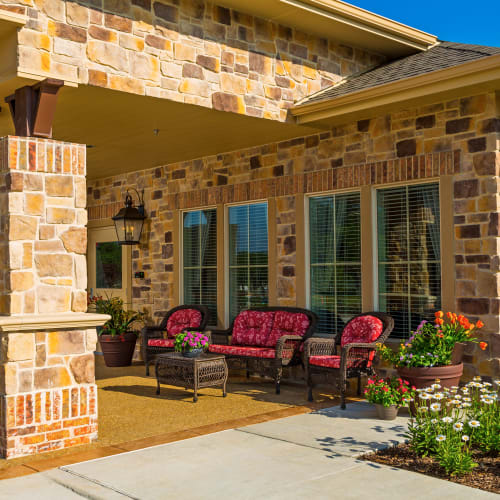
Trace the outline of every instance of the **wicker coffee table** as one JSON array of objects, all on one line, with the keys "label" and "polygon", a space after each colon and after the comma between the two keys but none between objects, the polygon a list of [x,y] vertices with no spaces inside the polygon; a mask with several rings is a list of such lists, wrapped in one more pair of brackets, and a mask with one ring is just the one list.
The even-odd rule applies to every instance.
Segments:
[{"label": "wicker coffee table", "polygon": [[222,386],[223,393],[223,397],[226,397],[226,384],[228,376],[228,369],[224,355],[212,354],[202,354],[198,357],[194,358],[183,357],[181,353],[175,352],[169,352],[158,356],[155,365],[155,370],[157,381],[157,388],[156,395],[160,394],[160,383],[186,388],[194,390],[193,402],[197,402],[198,398],[198,389],[207,387]]}]

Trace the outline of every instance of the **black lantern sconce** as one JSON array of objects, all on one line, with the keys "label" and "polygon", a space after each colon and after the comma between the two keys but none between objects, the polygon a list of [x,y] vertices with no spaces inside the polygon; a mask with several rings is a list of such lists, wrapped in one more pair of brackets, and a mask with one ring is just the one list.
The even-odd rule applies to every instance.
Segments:
[{"label": "black lantern sconce", "polygon": [[146,218],[144,206],[144,189],[141,194],[135,189],[134,190],[137,195],[139,204],[137,207],[133,206],[133,201],[128,189],[125,199],[125,207],[120,210],[117,215],[113,216],[112,219],[114,222],[119,245],[133,245],[139,243],[144,222]]}]

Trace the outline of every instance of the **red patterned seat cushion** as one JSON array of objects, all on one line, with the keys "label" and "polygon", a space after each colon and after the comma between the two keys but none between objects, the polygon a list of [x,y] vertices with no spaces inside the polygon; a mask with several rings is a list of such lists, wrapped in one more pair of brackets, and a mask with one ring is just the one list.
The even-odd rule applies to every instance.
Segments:
[{"label": "red patterned seat cushion", "polygon": [[247,310],[239,313],[234,322],[233,327],[231,345],[258,346],[265,346],[273,324],[274,312],[268,312]]},{"label": "red patterned seat cushion", "polygon": [[[209,352],[216,353],[232,356],[245,356],[271,359],[276,357],[276,353],[275,349],[262,347],[253,347],[234,345],[225,345],[211,344],[209,347]],[[283,358],[291,358],[293,351],[291,350],[287,350],[283,352]]]},{"label": "red patterned seat cushion", "polygon": [[[309,359],[309,364],[317,366],[332,368],[340,368],[341,357],[337,355],[319,355],[317,356],[311,356]],[[359,359],[355,359],[349,360],[347,368],[351,368],[361,366],[365,361],[365,359],[361,358]]]},{"label": "red patterned seat cushion", "polygon": [[198,328],[200,325],[202,320],[202,316],[201,312],[195,309],[180,309],[171,314],[167,322],[167,333],[168,337],[174,337],[185,329],[188,328]]},{"label": "red patterned seat cushion", "polygon": [[171,338],[167,339],[148,339],[148,346],[159,347],[164,347],[173,348],[175,339]]},{"label": "red patterned seat cushion", "polygon": [[284,335],[295,335],[304,336],[309,326],[310,322],[308,316],[303,313],[293,313],[286,311],[277,311],[275,314],[273,326],[265,343],[266,346],[271,347],[276,346],[278,339]]},{"label": "red patterned seat cushion", "polygon": [[[383,323],[379,318],[369,315],[364,315],[353,319],[344,328],[341,339],[341,346],[352,343],[373,343],[379,338],[383,331]],[[368,356],[368,366],[371,366],[376,351],[367,352],[366,350],[353,348],[350,352],[350,357],[359,356],[360,361],[365,360]]]}]

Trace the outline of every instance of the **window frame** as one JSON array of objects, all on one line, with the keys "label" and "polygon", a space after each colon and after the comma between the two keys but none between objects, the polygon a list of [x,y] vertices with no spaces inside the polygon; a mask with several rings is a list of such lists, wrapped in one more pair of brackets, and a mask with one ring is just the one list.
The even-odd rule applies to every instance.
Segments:
[{"label": "window frame", "polygon": [[[359,194],[360,202],[360,247],[361,253],[360,257],[361,269],[361,298],[362,310],[364,310],[363,295],[363,233],[362,202],[363,204],[363,192],[361,188],[346,188],[341,189],[309,193],[305,194],[304,205],[305,215],[304,220],[305,260],[305,276],[306,298],[305,307],[310,310],[312,301],[311,296],[311,267],[310,214],[310,202],[311,198],[328,197],[340,195]],[[316,337],[332,339],[335,335],[331,334],[325,334],[316,332],[314,336]]]},{"label": "window frame", "polygon": [[[184,263],[184,214],[188,213],[199,212],[210,210],[215,210],[216,216],[216,264],[215,268],[218,274],[219,270],[219,265],[218,255],[219,251],[218,230],[220,222],[218,219],[218,211],[216,205],[211,205],[189,209],[179,210],[179,239],[180,243],[179,252],[179,271],[178,275],[179,285],[179,304],[185,304],[184,273],[185,268]],[[217,295],[216,304],[217,314],[207,326],[216,327],[218,322],[217,318],[218,318],[220,311],[220,306]],[[201,270],[202,266],[197,266]],[[210,269],[214,269],[211,265]],[[215,319],[215,323],[211,322]]]},{"label": "window frame", "polygon": [[[223,268],[224,278],[224,323],[228,328],[231,322],[230,317],[230,264],[229,231],[229,212],[230,208],[240,206],[246,206],[262,204],[266,204],[267,210],[267,232],[268,246],[267,250],[268,254],[268,262],[267,267],[268,273],[268,302],[271,295],[270,286],[270,275],[272,243],[271,240],[270,218],[272,206],[271,205],[271,199],[262,199],[224,204],[224,264]],[[274,219],[273,224],[277,223]]]},{"label": "window frame", "polygon": [[[443,224],[444,203],[447,199],[443,192],[444,188],[443,177],[434,177],[425,179],[418,179],[396,182],[388,184],[380,184],[372,187],[371,206],[371,213],[372,231],[373,235],[372,242],[372,253],[373,257],[372,261],[373,277],[373,302],[375,311],[380,311],[379,290],[379,270],[378,247],[378,214],[377,207],[378,191],[396,188],[414,186],[433,184],[437,184],[439,193],[440,229],[440,247],[441,251],[440,266],[440,295],[441,309],[445,308],[445,294],[449,294],[444,275],[445,267],[443,264],[443,249],[448,247],[446,240],[449,236]],[[388,339],[385,343],[399,343],[407,337],[394,337]],[[452,237],[454,240],[454,233]]]}]

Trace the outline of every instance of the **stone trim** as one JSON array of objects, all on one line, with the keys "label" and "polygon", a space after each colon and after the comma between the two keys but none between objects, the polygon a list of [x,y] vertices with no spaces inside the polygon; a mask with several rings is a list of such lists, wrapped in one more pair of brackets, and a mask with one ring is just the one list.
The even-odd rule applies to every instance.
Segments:
[{"label": "stone trim", "polygon": [[[168,210],[187,209],[222,204],[245,202],[262,199],[344,189],[355,188],[368,185],[379,185],[424,179],[459,173],[461,150],[410,156],[390,160],[339,167],[317,171],[240,183],[177,193],[170,193],[164,197]],[[88,207],[88,220],[97,220],[113,217],[123,205],[122,201]]]},{"label": "stone trim", "polygon": [[83,329],[94,328],[98,326],[102,326],[110,317],[109,315],[90,313],[62,313],[60,314],[47,314],[27,315],[7,317],[0,317],[0,332],[29,332],[53,329],[71,329],[69,328]]}]

